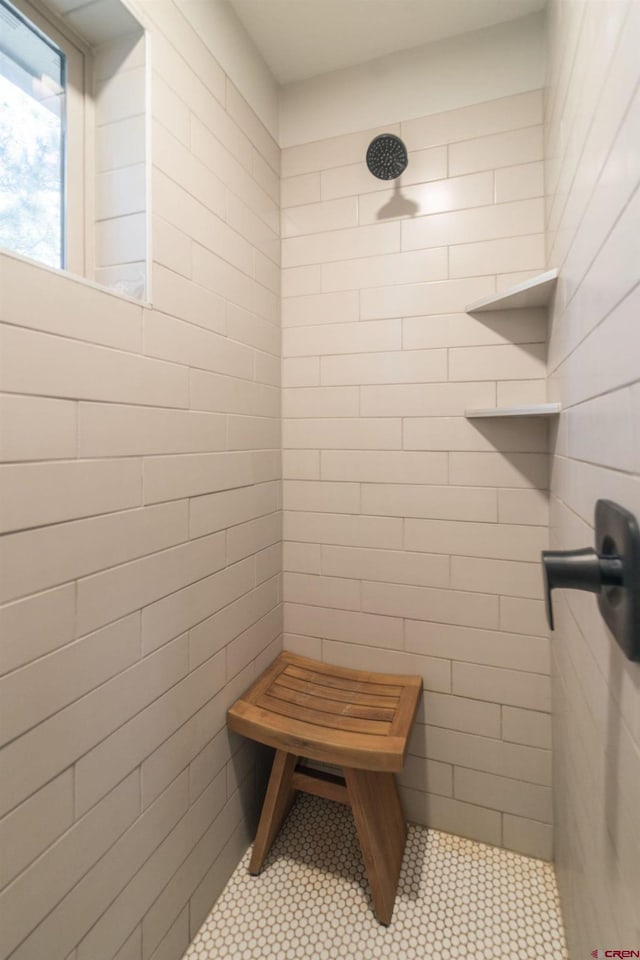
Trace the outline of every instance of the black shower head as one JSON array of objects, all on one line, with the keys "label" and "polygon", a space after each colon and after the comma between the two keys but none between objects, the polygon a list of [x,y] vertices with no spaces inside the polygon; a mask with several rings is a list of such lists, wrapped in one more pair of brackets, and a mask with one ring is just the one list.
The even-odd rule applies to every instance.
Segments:
[{"label": "black shower head", "polygon": [[391,180],[401,176],[408,164],[408,157],[405,145],[398,136],[391,134],[381,134],[374,138],[367,149],[366,160],[369,171],[376,177],[383,180]]}]

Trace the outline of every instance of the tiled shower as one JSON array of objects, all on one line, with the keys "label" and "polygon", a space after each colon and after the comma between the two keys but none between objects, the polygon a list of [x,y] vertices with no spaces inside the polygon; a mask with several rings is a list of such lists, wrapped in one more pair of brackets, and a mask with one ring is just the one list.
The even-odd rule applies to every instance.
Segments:
[{"label": "tiled shower", "polygon": [[[592,545],[595,500],[609,497],[640,517],[640,335],[639,331],[640,7],[638,0],[552,0],[534,14],[279,87],[232,8],[222,0],[132,0],[127,4],[146,32],[146,63],[127,61],[131,45],[114,38],[103,61],[145,73],[146,96],[132,98],[126,82],[100,91],[117,121],[145,125],[147,184],[141,197],[131,190],[131,156],[99,126],[96,179],[117,203],[117,231],[146,227],[150,284],[144,301],[0,252],[0,413],[2,572],[0,576],[0,960],[180,960],[230,879],[216,922],[223,924],[237,869],[253,836],[269,757],[225,728],[225,711],[282,649],[347,667],[422,675],[425,692],[399,786],[408,819],[454,849],[493,864],[497,847],[517,876],[549,877],[553,861],[570,960],[607,950],[640,950],[640,666],[624,657],[587,592],[554,593],[555,632],[548,634],[539,551]],[[371,138],[384,130],[402,137],[410,164],[398,182],[375,181],[363,160]],[[479,312],[467,308],[554,269],[559,274],[543,304]],[[558,416],[472,417],[473,411],[560,404]],[[440,958],[428,936],[418,956]],[[473,943],[462,940],[457,957],[475,955]],[[377,939],[378,956],[402,956]]]}]

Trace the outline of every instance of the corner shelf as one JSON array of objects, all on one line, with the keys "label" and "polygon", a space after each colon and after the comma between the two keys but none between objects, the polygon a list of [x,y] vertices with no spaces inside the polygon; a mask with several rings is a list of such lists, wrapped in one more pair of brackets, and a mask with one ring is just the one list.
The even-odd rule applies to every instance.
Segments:
[{"label": "corner shelf", "polygon": [[512,287],[500,293],[483,298],[465,307],[468,314],[517,309],[543,308],[549,306],[558,278],[558,269],[553,269]]},{"label": "corner shelf", "polygon": [[542,404],[516,406],[500,408],[471,409],[465,410],[465,417],[469,419],[482,418],[480,419],[499,418],[526,417],[543,417],[547,418],[559,415],[561,411],[561,405],[558,403],[541,403]]},{"label": "corner shelf", "polygon": [[[540,309],[549,308],[553,297],[558,278],[558,269],[552,269],[501,292],[476,301],[465,308],[467,313],[471,315],[500,311],[513,310]],[[557,416],[562,412],[560,403],[539,403],[506,407],[467,409],[464,414],[467,419],[513,418],[548,418]]]}]

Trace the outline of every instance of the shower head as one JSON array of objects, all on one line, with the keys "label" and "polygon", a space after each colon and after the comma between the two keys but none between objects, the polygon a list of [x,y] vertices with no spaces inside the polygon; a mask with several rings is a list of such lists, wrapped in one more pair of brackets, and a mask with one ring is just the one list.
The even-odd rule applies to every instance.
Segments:
[{"label": "shower head", "polygon": [[398,136],[391,134],[381,134],[374,138],[367,149],[366,160],[369,171],[376,177],[383,180],[391,180],[401,176],[408,164],[408,157],[406,148],[403,142]]}]

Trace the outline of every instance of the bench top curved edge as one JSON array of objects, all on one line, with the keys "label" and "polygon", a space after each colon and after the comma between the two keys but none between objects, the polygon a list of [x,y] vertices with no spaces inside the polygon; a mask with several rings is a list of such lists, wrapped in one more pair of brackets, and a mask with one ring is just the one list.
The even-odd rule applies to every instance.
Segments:
[{"label": "bench top curved edge", "polygon": [[[231,729],[258,742],[312,759],[364,770],[398,772],[403,768],[407,745],[422,690],[422,677],[375,673],[341,668],[286,652],[276,659],[227,712],[227,721]],[[322,713],[328,703],[335,704],[335,711]],[[316,693],[320,688],[324,694],[321,700]],[[385,709],[379,710],[380,703],[386,704]],[[306,686],[315,692],[305,693]]]}]

